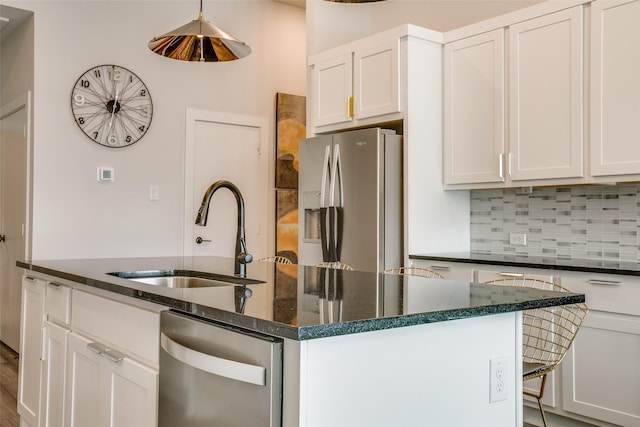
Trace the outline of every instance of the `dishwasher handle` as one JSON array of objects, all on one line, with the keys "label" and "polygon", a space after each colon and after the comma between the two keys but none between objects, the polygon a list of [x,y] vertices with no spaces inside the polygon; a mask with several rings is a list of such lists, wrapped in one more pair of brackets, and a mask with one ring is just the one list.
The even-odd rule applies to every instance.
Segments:
[{"label": "dishwasher handle", "polygon": [[239,381],[262,386],[266,385],[266,368],[260,366],[252,365],[226,359],[197,351],[178,343],[170,338],[166,334],[161,333],[160,340],[161,347],[171,356],[185,364],[215,375]]}]

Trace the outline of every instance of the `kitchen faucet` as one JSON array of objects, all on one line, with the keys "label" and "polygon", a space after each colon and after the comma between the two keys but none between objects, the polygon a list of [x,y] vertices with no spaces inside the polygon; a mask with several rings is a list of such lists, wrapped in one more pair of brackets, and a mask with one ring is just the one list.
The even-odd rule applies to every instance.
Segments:
[{"label": "kitchen faucet", "polygon": [[242,277],[246,277],[246,265],[253,260],[253,256],[247,252],[245,237],[245,218],[244,203],[242,195],[237,186],[231,182],[226,180],[220,180],[213,183],[206,191],[195,221],[195,225],[206,226],[210,201],[214,193],[221,188],[226,188],[230,190],[236,198],[237,204],[237,215],[238,219],[235,249],[235,268],[234,272],[236,276]]}]

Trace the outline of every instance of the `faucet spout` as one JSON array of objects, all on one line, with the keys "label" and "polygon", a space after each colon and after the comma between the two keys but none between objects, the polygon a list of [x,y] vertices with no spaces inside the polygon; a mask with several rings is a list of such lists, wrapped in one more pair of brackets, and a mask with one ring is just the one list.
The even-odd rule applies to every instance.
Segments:
[{"label": "faucet spout", "polygon": [[240,277],[246,277],[246,264],[250,263],[253,259],[252,255],[248,253],[246,244],[245,233],[245,214],[244,201],[241,193],[237,186],[231,182],[226,180],[220,180],[213,183],[206,191],[195,221],[195,225],[206,226],[210,202],[213,195],[219,188],[226,188],[231,191],[235,198],[237,203],[237,228],[235,248],[235,274]]}]

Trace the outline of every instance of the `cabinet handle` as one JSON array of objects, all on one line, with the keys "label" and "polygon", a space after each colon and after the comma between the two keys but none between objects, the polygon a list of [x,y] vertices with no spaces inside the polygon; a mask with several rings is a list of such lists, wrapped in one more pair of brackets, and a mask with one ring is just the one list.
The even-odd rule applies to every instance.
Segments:
[{"label": "cabinet handle", "polygon": [[347,115],[349,118],[353,118],[354,116],[354,104],[355,102],[354,97],[351,96],[347,98]]},{"label": "cabinet handle", "polygon": [[505,179],[504,174],[504,153],[500,153],[502,154],[499,154],[499,177],[502,181],[503,180]]},{"label": "cabinet handle", "polygon": [[45,360],[46,354],[45,348],[46,344],[46,331],[45,327],[41,327],[41,343],[40,360],[43,361]]},{"label": "cabinet handle", "polygon": [[121,362],[124,358],[125,357],[123,354],[111,349],[107,349],[100,354],[108,360],[112,362],[117,363]]},{"label": "cabinet handle", "polygon": [[511,277],[518,277],[516,278],[524,277],[524,275],[525,274],[521,273],[502,272],[498,273],[500,276]]},{"label": "cabinet handle", "polygon": [[507,162],[508,176],[511,177],[512,173],[512,160],[511,151],[508,155]]},{"label": "cabinet handle", "polygon": [[589,284],[596,285],[616,286],[622,285],[620,281],[605,280],[597,279],[591,279],[587,281]]},{"label": "cabinet handle", "polygon": [[25,276],[25,280],[32,282],[34,282],[37,280],[33,277],[27,276]]},{"label": "cabinet handle", "polygon": [[447,271],[451,270],[449,266],[435,265],[431,265],[430,268],[434,270]]},{"label": "cabinet handle", "polygon": [[86,345],[87,348],[91,351],[103,357],[112,362],[117,363],[121,362],[125,357],[123,354],[108,347],[101,343],[97,342],[93,342]]},{"label": "cabinet handle", "polygon": [[102,344],[97,342],[93,342],[86,345],[87,348],[91,351],[99,355],[103,353],[103,352],[108,349]]},{"label": "cabinet handle", "polygon": [[62,285],[52,282],[48,282],[47,285],[49,287],[56,290],[61,288],[62,286]]}]

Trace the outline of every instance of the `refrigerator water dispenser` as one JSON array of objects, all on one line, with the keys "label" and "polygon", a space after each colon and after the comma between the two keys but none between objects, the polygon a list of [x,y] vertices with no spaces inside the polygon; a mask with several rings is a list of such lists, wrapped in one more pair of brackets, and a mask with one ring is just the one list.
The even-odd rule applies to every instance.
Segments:
[{"label": "refrigerator water dispenser", "polygon": [[305,242],[314,243],[320,243],[321,236],[320,231],[320,196],[322,194],[318,191],[304,191],[302,194],[303,199],[304,219],[303,238]]}]

